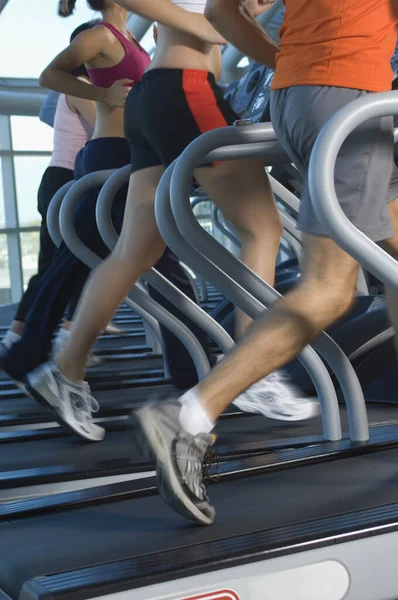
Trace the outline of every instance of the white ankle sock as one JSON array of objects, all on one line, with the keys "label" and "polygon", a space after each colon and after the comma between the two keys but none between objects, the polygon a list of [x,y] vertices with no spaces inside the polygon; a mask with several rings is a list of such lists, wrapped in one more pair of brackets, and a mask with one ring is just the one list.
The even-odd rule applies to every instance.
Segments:
[{"label": "white ankle sock", "polygon": [[20,335],[16,333],[11,330],[8,330],[2,341],[3,346],[4,346],[9,350],[13,344],[17,342],[21,339],[21,335]]},{"label": "white ankle sock", "polygon": [[57,344],[62,344],[66,342],[70,335],[70,330],[66,330],[65,328],[60,328],[57,333],[55,339]]},{"label": "white ankle sock", "polygon": [[215,425],[209,417],[202,405],[198,394],[194,390],[190,390],[181,397],[180,400],[182,406],[179,417],[180,423],[184,430],[188,432],[190,435],[195,436],[201,433],[210,433],[213,429]]}]

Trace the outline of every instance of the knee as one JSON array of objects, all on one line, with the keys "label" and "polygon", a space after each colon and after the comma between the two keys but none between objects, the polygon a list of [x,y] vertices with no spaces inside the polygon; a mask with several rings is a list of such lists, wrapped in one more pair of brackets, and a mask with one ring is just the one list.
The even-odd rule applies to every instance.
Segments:
[{"label": "knee", "polygon": [[355,301],[355,288],[347,286],[346,287],[342,286],[342,287],[335,290],[324,290],[329,293],[329,297],[327,303],[329,306],[332,314],[336,320],[342,317],[347,313],[348,313],[353,306]]},{"label": "knee", "polygon": [[347,284],[333,284],[326,280],[312,280],[310,281],[304,281],[282,301],[288,309],[300,315],[311,324],[310,328],[316,333],[323,329],[327,328],[337,321],[350,311],[355,301],[355,285]]},{"label": "knee", "polygon": [[136,245],[129,243],[125,244],[122,242],[117,244],[113,256],[118,265],[118,268],[123,269],[130,273],[133,270],[138,270],[141,274],[144,273],[150,269],[159,261],[163,254],[165,246],[163,241],[160,240],[149,245]]}]

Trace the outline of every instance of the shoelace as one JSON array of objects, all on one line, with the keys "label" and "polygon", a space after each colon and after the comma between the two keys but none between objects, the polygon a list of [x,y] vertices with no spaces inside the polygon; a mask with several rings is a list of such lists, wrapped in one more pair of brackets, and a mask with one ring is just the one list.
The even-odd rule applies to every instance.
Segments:
[{"label": "shoelace", "polygon": [[82,386],[83,390],[79,393],[76,389],[76,393],[71,396],[71,400],[74,406],[77,410],[76,418],[81,422],[88,421],[92,424],[92,413],[98,412],[100,408],[98,401],[91,395],[91,391],[88,383],[84,382],[83,381]]},{"label": "shoelace", "polygon": [[[188,456],[177,456],[178,460],[183,460],[185,465],[182,477],[187,486],[200,501],[208,501],[208,497],[206,491],[206,486],[210,479],[209,471],[216,463],[219,468],[219,461],[218,457],[210,445],[204,450],[196,445],[194,439],[188,447]],[[214,480],[217,480],[217,474]]]},{"label": "shoelace", "polygon": [[100,406],[98,402],[91,394],[91,390],[89,385],[87,382],[83,382],[83,387],[85,391],[84,402],[85,400],[86,410],[91,413],[95,413],[99,412],[100,408]]},{"label": "shoelace", "polygon": [[184,467],[182,474],[182,477],[185,483],[199,500],[206,500],[206,490],[202,476],[202,451],[192,442],[188,447],[188,456],[177,456],[178,462],[183,461]]}]

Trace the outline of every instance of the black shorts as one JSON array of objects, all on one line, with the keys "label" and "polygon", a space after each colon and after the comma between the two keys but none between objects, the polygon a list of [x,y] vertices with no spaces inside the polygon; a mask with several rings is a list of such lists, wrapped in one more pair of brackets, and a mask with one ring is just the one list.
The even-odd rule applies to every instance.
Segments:
[{"label": "black shorts", "polygon": [[150,167],[162,165],[166,167],[179,157],[188,145],[201,134],[211,130],[232,125],[239,117],[224,98],[222,88],[217,85],[213,74],[206,71],[179,69],[153,69],[144,74],[141,82],[130,91],[125,107],[125,132],[130,148],[132,172]]}]

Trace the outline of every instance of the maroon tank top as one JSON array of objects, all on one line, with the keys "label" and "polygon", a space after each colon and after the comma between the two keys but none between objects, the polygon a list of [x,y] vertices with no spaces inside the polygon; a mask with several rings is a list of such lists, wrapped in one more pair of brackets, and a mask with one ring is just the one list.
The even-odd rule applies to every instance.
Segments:
[{"label": "maroon tank top", "polygon": [[138,42],[135,43],[126,39],[124,35],[115,27],[111,24],[106,22],[101,22],[101,25],[109,29],[113,34],[121,43],[125,50],[125,55],[121,62],[112,67],[106,67],[95,69],[88,69],[88,74],[93,85],[104,88],[108,88],[118,80],[125,79],[133,80],[136,85],[140,81],[151,59],[147,53]]}]

